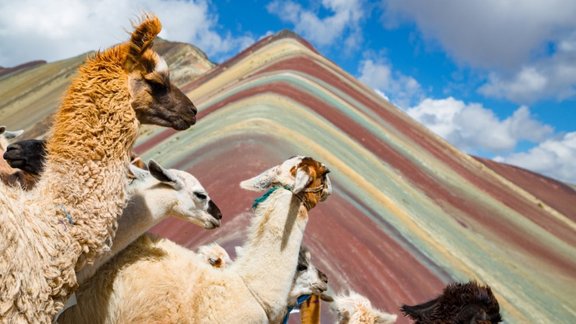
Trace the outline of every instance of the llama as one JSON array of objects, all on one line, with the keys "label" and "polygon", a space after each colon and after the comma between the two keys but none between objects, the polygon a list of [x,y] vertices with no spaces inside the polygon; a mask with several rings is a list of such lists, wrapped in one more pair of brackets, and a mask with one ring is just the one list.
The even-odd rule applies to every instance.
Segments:
[{"label": "llama", "polygon": [[314,264],[311,261],[311,255],[308,249],[302,245],[298,257],[297,271],[290,291],[288,297],[287,308],[284,313],[282,323],[288,323],[290,312],[295,308],[315,300],[317,296],[324,295],[328,288],[328,278],[323,272],[316,268]]},{"label": "llama", "polygon": [[128,188],[129,202],[118,221],[118,228],[111,251],[104,254],[96,260],[94,264],[87,266],[77,274],[79,284],[83,283],[90,277],[104,264],[151,228],[170,216],[176,217],[185,221],[193,223],[206,229],[214,229],[220,226],[222,215],[220,210],[197,179],[189,173],[174,169],[165,169],[153,160],[149,161],[147,170],[135,167],[134,163],[138,163],[137,158],[130,167],[134,176]]},{"label": "llama", "polygon": [[367,298],[355,292],[351,291],[347,294],[343,294],[335,296],[331,308],[337,315],[337,323],[342,324],[385,324],[396,323],[397,315],[384,312],[374,308]]},{"label": "llama", "polygon": [[0,267],[3,271],[0,281],[0,318],[2,322],[24,322],[49,323],[68,297],[77,287],[75,271],[79,270],[109,249],[117,226],[116,220],[125,206],[129,153],[137,135],[139,123],[151,123],[183,130],[195,123],[196,108],[182,92],[170,83],[167,65],[151,48],[152,42],[161,29],[160,21],[155,17],[147,15],[134,30],[129,41],[98,53],[85,61],[72,81],[54,117],[54,123],[48,135],[46,144],[47,154],[44,174],[34,190],[26,192],[0,186],[0,222],[2,226],[0,230]]},{"label": "llama", "polygon": [[[80,285],[102,265],[142,234],[169,216],[174,216],[186,221],[194,223],[207,229],[212,229],[220,226],[221,213],[218,207],[210,198],[198,180],[189,173],[173,169],[167,170],[154,161],[150,161],[150,169],[140,158],[133,155],[130,167],[132,178],[127,191],[129,198],[128,204],[119,220],[119,225],[111,251],[98,258],[94,264],[86,266],[76,277]],[[11,154],[6,160],[11,167],[18,167],[36,174],[41,174],[43,167],[45,152],[43,140],[24,140],[9,145],[6,151]],[[213,255],[217,254],[216,248],[223,249],[219,246],[215,246],[213,251],[206,251]]]},{"label": "llama", "polygon": [[15,170],[15,169],[8,160],[12,144],[8,145],[8,141],[17,137],[23,133],[23,130],[15,131],[7,131],[5,126],[0,126],[0,152],[3,156],[0,160],[0,182],[12,187],[19,187],[29,191],[38,180],[38,174],[34,173],[29,170]]},{"label": "llama", "polygon": [[168,323],[239,323],[280,322],[286,310],[288,297],[296,271],[299,251],[308,217],[308,211],[321,201],[325,200],[331,192],[328,170],[324,165],[310,158],[298,156],[290,159],[252,179],[242,182],[242,187],[257,190],[262,190],[276,186],[265,198],[259,200],[254,209],[254,217],[249,229],[248,242],[243,245],[244,253],[227,268],[214,268],[199,255],[168,240],[142,236],[103,267],[85,286],[105,287],[96,293],[80,288],[78,292],[79,304],[62,315],[61,323],[159,322]]},{"label": "llama", "polygon": [[298,257],[298,262],[296,270],[296,274],[293,281],[292,287],[288,296],[288,307],[293,308],[299,303],[298,299],[302,296],[309,296],[313,294],[321,295],[328,290],[328,279],[325,273],[315,267],[315,266],[311,261],[311,253],[305,246],[301,246]]},{"label": "llama", "polygon": [[466,283],[454,283],[447,285],[440,296],[427,302],[414,306],[402,305],[401,310],[405,316],[410,317],[417,324],[429,323],[433,324],[456,323],[489,324],[498,323],[502,321],[499,304],[489,286],[483,286],[474,281]]}]

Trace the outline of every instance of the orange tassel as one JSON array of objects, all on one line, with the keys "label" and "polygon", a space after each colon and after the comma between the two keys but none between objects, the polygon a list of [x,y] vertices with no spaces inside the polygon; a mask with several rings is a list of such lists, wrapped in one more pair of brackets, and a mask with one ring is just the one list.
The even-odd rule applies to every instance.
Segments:
[{"label": "orange tassel", "polygon": [[300,307],[300,311],[301,321],[302,324],[320,324],[320,299],[318,295],[311,295],[309,299],[304,302]]}]

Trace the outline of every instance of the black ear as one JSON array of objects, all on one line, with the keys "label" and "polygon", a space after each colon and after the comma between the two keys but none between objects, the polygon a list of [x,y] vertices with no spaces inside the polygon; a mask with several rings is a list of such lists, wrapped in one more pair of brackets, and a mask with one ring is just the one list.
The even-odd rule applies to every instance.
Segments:
[{"label": "black ear", "polygon": [[150,160],[148,164],[148,168],[152,176],[158,180],[162,182],[172,183],[176,183],[176,179],[173,178],[167,173],[165,169],[156,162],[154,160]]},{"label": "black ear", "polygon": [[426,317],[430,313],[431,313],[436,305],[440,298],[440,297],[434,299],[424,303],[412,306],[407,305],[403,305],[400,309],[403,314],[410,317],[414,320],[419,320]]}]

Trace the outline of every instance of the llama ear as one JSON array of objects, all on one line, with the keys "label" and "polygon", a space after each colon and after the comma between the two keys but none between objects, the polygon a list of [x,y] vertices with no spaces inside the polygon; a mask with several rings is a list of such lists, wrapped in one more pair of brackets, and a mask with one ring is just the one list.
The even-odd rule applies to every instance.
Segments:
[{"label": "llama ear", "polygon": [[148,164],[148,168],[152,176],[158,180],[162,182],[173,186],[176,187],[178,182],[176,178],[175,178],[165,169],[156,162],[154,160],[150,160]]},{"label": "llama ear", "polygon": [[222,259],[218,257],[210,256],[208,259],[210,265],[214,267],[219,268],[222,266]]},{"label": "llama ear", "polygon": [[324,201],[325,200],[332,194],[333,190],[330,178],[327,174],[325,177],[325,187],[322,192],[320,199],[320,201]]},{"label": "llama ear", "polygon": [[[8,139],[12,139],[17,137],[21,135],[24,131],[24,130],[11,131],[5,130],[5,127],[3,133],[5,138]],[[2,133],[1,131],[0,134]]]},{"label": "llama ear", "polygon": [[[414,320],[418,320],[421,316],[423,311],[418,308],[422,305],[411,306],[407,305],[404,305],[400,307],[400,311],[406,316],[410,317]],[[431,303],[430,306],[432,305]]]},{"label": "llama ear", "polygon": [[294,185],[292,191],[295,195],[299,193],[308,185],[311,180],[310,176],[306,171],[301,168],[298,168],[295,179]]},{"label": "llama ear", "polygon": [[129,171],[131,175],[132,176],[137,179],[142,179],[148,175],[148,172],[145,170],[131,163],[130,165],[129,163]]},{"label": "llama ear", "polygon": [[[160,21],[156,16],[150,15],[145,15],[139,25],[135,27],[131,35],[131,38],[127,45],[128,47],[128,51],[125,66],[126,70],[130,72],[134,70],[138,66],[142,64],[148,70],[154,63],[152,57],[143,58],[143,54],[151,47],[155,38],[160,32],[162,28]],[[153,62],[143,62],[143,59],[145,59]]]},{"label": "llama ear", "polygon": [[141,169],[144,170],[148,170],[148,167],[144,161],[139,157],[134,157],[130,163],[136,167]]},{"label": "llama ear", "polygon": [[277,177],[279,173],[279,167],[275,166],[263,172],[259,175],[249,179],[245,180],[240,183],[240,187],[243,189],[253,191],[261,191],[265,190],[271,186],[271,185],[277,181]]}]

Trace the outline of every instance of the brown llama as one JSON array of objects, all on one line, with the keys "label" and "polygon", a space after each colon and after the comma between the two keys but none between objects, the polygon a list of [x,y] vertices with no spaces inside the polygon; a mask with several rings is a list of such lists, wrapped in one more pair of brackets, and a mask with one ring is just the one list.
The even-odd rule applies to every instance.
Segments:
[{"label": "brown llama", "polygon": [[146,16],[132,32],[130,40],[96,54],[82,65],[63,98],[46,141],[47,154],[44,174],[34,190],[26,192],[0,185],[0,254],[0,270],[0,322],[11,323],[33,322],[38,323],[50,323],[77,285],[75,272],[109,249],[117,227],[117,218],[121,215],[126,203],[127,174],[131,148],[136,138],[140,122],[172,127],[179,130],[185,129],[194,124],[196,109],[190,100],[170,82],[166,63],[150,46],[161,29],[160,21],[155,16]]}]

